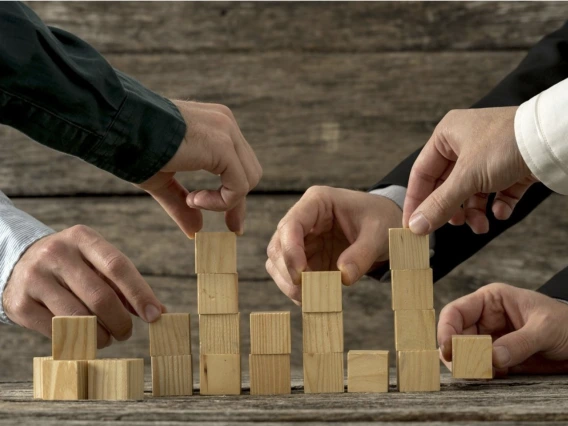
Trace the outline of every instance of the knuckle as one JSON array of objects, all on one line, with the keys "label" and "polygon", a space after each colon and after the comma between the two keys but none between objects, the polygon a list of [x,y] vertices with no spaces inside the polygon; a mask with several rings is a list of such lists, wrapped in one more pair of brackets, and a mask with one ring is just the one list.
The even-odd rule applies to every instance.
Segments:
[{"label": "knuckle", "polygon": [[119,323],[118,324],[115,329],[114,336],[115,336],[117,340],[122,341],[127,340],[132,334],[133,324],[131,318],[128,317],[128,319]]},{"label": "knuckle", "polygon": [[44,259],[53,260],[58,259],[63,256],[64,256],[67,251],[67,244],[62,240],[57,238],[53,238],[45,241],[42,245],[39,251],[40,257]]},{"label": "knuckle", "polygon": [[227,115],[220,112],[216,112],[214,116],[214,123],[217,128],[227,133],[231,133],[230,132],[234,126],[234,123],[232,119],[228,116]]},{"label": "knuckle", "polygon": [[106,311],[109,306],[110,296],[110,290],[105,289],[101,286],[94,288],[91,292],[89,296],[89,305],[93,311],[93,312],[97,313],[101,313]]},{"label": "knuckle", "polygon": [[267,255],[269,259],[272,259],[277,257],[278,255],[278,251],[277,246],[274,240],[268,245],[267,250]]},{"label": "knuckle", "polygon": [[233,118],[234,116],[231,109],[227,106],[222,104],[214,104],[214,106],[218,112],[230,118]]},{"label": "knuckle", "polygon": [[16,318],[22,318],[22,325],[27,328],[26,323],[29,323],[29,319],[34,308],[32,301],[29,298],[22,295],[14,295],[9,298],[10,302],[8,306],[5,306],[6,314],[12,315]]},{"label": "knuckle", "polygon": [[113,254],[108,256],[104,261],[105,269],[112,277],[119,277],[123,276],[130,267],[130,263],[128,259],[124,255],[120,254]]}]

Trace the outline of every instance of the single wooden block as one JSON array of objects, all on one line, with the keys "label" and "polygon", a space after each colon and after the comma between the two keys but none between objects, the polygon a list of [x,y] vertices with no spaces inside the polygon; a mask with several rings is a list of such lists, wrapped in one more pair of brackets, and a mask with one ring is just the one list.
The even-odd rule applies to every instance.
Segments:
[{"label": "single wooden block", "polygon": [[343,312],[335,312],[333,313],[303,313],[303,353],[316,353],[343,352],[344,349]]},{"label": "single wooden block", "polygon": [[47,357],[33,357],[33,399],[43,399],[43,387],[42,383],[43,379],[43,362],[46,360],[52,360],[51,356]]},{"label": "single wooden block", "polygon": [[344,377],[343,352],[337,352],[333,353],[303,353],[304,393],[340,393],[344,392]]},{"label": "single wooden block", "polygon": [[376,350],[352,350],[348,352],[348,392],[365,392],[369,393],[388,392],[389,382],[389,352]]},{"label": "single wooden block", "polygon": [[395,346],[397,351],[416,350],[425,350],[436,349],[436,327],[435,312],[432,308],[428,310],[405,310],[395,311]]},{"label": "single wooden block", "polygon": [[96,358],[97,344],[97,320],[96,316],[56,316],[52,318],[52,354],[54,360],[88,360]]},{"label": "single wooden block", "polygon": [[419,350],[417,351],[401,351],[397,352],[397,380],[399,392],[415,392],[440,391],[440,367],[439,354],[438,350]]},{"label": "single wooden block", "polygon": [[391,270],[391,276],[392,298],[392,310],[425,310],[434,308],[433,293],[433,276],[432,269],[426,269],[402,270]]},{"label": "single wooden block", "polygon": [[201,354],[240,354],[240,314],[221,314],[219,315],[199,315],[199,327],[200,349]]},{"label": "single wooden block", "polygon": [[163,313],[159,320],[149,324],[150,356],[163,356],[186,355],[191,355],[191,349],[190,320],[190,314],[186,313]]},{"label": "single wooden block", "polygon": [[152,395],[157,397],[164,396],[173,396],[192,395],[193,389],[192,355],[178,355],[176,356],[165,356],[151,357],[152,383]]},{"label": "single wooden block", "polygon": [[452,373],[454,378],[473,379],[490,379],[493,377],[492,354],[492,337],[489,335],[454,335],[452,338]]},{"label": "single wooden block", "polygon": [[197,278],[198,294],[198,314],[230,314],[239,312],[238,295],[238,274],[198,274]]},{"label": "single wooden block", "polygon": [[413,233],[407,228],[391,228],[389,231],[389,253],[390,269],[395,270],[420,269],[429,269],[429,236],[419,236]]},{"label": "single wooden block", "polygon": [[337,271],[325,271],[321,272],[302,272],[302,312],[342,312],[342,289],[341,272]]},{"label": "single wooden block", "polygon": [[240,354],[200,354],[200,395],[239,395],[241,392],[241,361]]},{"label": "single wooden block", "polygon": [[93,400],[142,400],[144,397],[144,359],[100,359],[96,360],[88,361],[88,399]]},{"label": "single wooden block", "polygon": [[87,398],[87,360],[52,360],[46,359],[41,363],[42,379],[42,398],[45,400],[79,400]]},{"label": "single wooden block", "polygon": [[197,232],[195,236],[195,273],[237,273],[236,233],[230,232]]},{"label": "single wooden block", "polygon": [[250,330],[251,354],[291,354],[291,334],[290,311],[285,312],[254,312],[250,314]]},{"label": "single wooden block", "polygon": [[291,362],[289,354],[270,355],[262,354],[251,354],[249,357],[250,391],[250,395],[266,395],[291,394],[291,371],[290,366]]}]

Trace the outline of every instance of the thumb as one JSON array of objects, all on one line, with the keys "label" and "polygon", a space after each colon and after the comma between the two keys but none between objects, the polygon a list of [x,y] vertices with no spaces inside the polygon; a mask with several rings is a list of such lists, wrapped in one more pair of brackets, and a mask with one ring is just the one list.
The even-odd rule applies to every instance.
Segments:
[{"label": "thumb", "polygon": [[542,330],[528,322],[525,326],[511,333],[507,334],[496,340],[493,344],[493,364],[495,368],[509,368],[520,364],[533,355],[541,350],[541,340]]},{"label": "thumb", "polygon": [[372,266],[376,261],[380,254],[381,247],[377,244],[376,236],[378,232],[366,232],[360,234],[354,243],[347,248],[339,257],[337,262],[337,266],[342,275],[342,282],[346,285],[351,285],[361,278]]}]

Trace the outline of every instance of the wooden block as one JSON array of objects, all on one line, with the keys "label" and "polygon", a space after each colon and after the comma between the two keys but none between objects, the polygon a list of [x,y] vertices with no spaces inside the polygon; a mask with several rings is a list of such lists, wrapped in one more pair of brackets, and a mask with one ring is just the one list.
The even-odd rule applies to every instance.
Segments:
[{"label": "wooden block", "polygon": [[302,272],[302,312],[342,312],[342,289],[341,272],[337,271],[326,271],[322,272]]},{"label": "wooden block", "polygon": [[352,350],[348,352],[348,392],[368,392],[366,393],[388,392],[389,382],[389,367],[388,363],[389,351],[367,350]]},{"label": "wooden block", "polygon": [[93,400],[142,400],[144,397],[144,359],[100,359],[96,360],[88,361],[88,399]]},{"label": "wooden block", "polygon": [[41,363],[42,377],[42,398],[45,400],[79,400],[87,398],[87,360],[50,360],[46,359]]},{"label": "wooden block", "polygon": [[287,312],[254,312],[250,314],[250,330],[251,354],[291,354],[291,336],[290,311]]},{"label": "wooden block", "polygon": [[303,353],[316,353],[343,352],[344,348],[343,321],[343,312],[335,313],[303,313]]},{"label": "wooden block", "polygon": [[419,236],[413,233],[407,228],[391,228],[389,231],[389,253],[390,269],[395,270],[420,269],[429,269],[429,236]]},{"label": "wooden block", "polygon": [[241,361],[240,354],[200,354],[200,395],[239,395],[241,392]]},{"label": "wooden block", "polygon": [[33,399],[43,399],[43,390],[42,386],[43,372],[42,374],[43,368],[43,362],[46,360],[52,360],[51,356],[47,357],[33,357]]},{"label": "wooden block", "polygon": [[432,309],[428,310],[405,310],[395,311],[395,346],[397,351],[416,350],[425,350],[436,349],[436,330],[435,311]]},{"label": "wooden block", "polygon": [[195,273],[237,273],[236,238],[236,234],[231,232],[197,232],[195,238]]},{"label": "wooden block", "polygon": [[304,393],[344,393],[344,377],[343,352],[336,352],[334,353],[303,353]]},{"label": "wooden block", "polygon": [[152,383],[152,395],[157,397],[164,396],[171,396],[192,395],[193,389],[192,355],[177,355],[175,356],[167,356],[151,357]]},{"label": "wooden block", "polygon": [[159,320],[149,324],[150,352],[151,356],[191,355],[190,316],[188,313],[163,313]]},{"label": "wooden block", "polygon": [[240,354],[240,314],[223,314],[221,315],[199,315],[199,327],[200,349],[201,354]]},{"label": "wooden block", "polygon": [[392,298],[392,310],[425,310],[434,308],[433,295],[433,278],[432,269],[426,269],[402,270],[391,270],[391,276]]},{"label": "wooden block", "polygon": [[492,356],[492,337],[489,335],[454,335],[452,338],[452,373],[454,378],[473,379],[490,379],[493,377]]},{"label": "wooden block", "polygon": [[88,360],[96,358],[97,344],[97,320],[96,316],[56,316],[52,318],[52,354],[54,360]]},{"label": "wooden block", "polygon": [[238,274],[198,274],[197,278],[198,294],[198,314],[230,314],[239,312],[238,297]]},{"label": "wooden block", "polygon": [[275,355],[251,354],[249,357],[250,391],[250,395],[266,395],[291,394],[291,385],[290,354],[285,354]]},{"label": "wooden block", "polygon": [[397,352],[397,376],[398,390],[401,392],[415,392],[440,391],[440,369],[439,354],[438,350],[420,350],[418,351],[401,351]]}]

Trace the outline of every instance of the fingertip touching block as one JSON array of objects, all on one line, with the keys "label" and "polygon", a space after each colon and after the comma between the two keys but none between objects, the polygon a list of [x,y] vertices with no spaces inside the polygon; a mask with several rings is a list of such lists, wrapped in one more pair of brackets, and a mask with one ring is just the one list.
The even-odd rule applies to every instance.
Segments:
[{"label": "fingertip touching block", "polygon": [[175,396],[192,395],[193,389],[192,355],[177,355],[175,356],[165,356],[151,357],[152,383],[152,395],[157,397],[162,396]]},{"label": "fingertip touching block", "polygon": [[433,293],[433,276],[432,269],[426,269],[402,270],[391,270],[392,306],[392,310],[425,310],[434,308]]},{"label": "fingertip touching block", "polygon": [[343,352],[344,346],[343,312],[333,312],[331,313],[303,313],[303,352],[310,353]]},{"label": "fingertip touching block", "polygon": [[436,349],[436,331],[435,312],[432,308],[428,310],[402,310],[394,312],[395,320],[395,346],[397,351],[408,350],[425,350]]},{"label": "fingertip touching block", "polygon": [[341,272],[337,271],[323,271],[319,272],[302,272],[302,312],[342,312],[342,289]]},{"label": "fingertip touching block", "polygon": [[240,314],[221,314],[219,315],[199,315],[199,322],[200,354],[240,354]]},{"label": "fingertip touching block", "polygon": [[93,400],[142,400],[144,397],[144,359],[100,359],[88,361],[88,399]]},{"label": "fingertip touching block", "polygon": [[343,352],[337,352],[333,353],[303,353],[304,393],[340,393],[344,392],[344,377]]},{"label": "fingertip touching block", "polygon": [[264,354],[268,355],[279,354],[291,354],[291,335],[290,312],[254,312],[250,314],[250,332],[251,354]]},{"label": "fingertip touching block", "polygon": [[365,392],[369,393],[388,392],[389,382],[389,367],[388,365],[389,351],[363,350],[353,350],[348,352],[348,392]]},{"label": "fingertip touching block", "polygon": [[46,360],[52,360],[52,357],[33,357],[33,395],[34,399],[43,399],[43,390],[42,386],[43,374],[43,362]]},{"label": "fingertip touching block", "polygon": [[231,232],[197,232],[195,235],[195,273],[199,274],[204,273],[213,273],[217,274],[224,273],[237,273],[236,233]]},{"label": "fingertip touching block", "polygon": [[52,355],[54,360],[88,360],[96,358],[97,344],[97,320],[96,316],[56,316],[52,318]]},{"label": "fingertip touching block", "polygon": [[200,354],[200,395],[239,395],[241,392],[241,361],[240,354]]},{"label": "fingertip touching block", "polygon": [[420,236],[415,234],[407,228],[391,228],[389,231],[389,254],[390,270],[425,269],[429,268],[429,236]]},{"label": "fingertip touching block", "polygon": [[267,395],[290,394],[291,390],[290,354],[251,354],[249,357],[250,391],[250,395]]},{"label": "fingertip touching block", "polygon": [[207,274],[203,273],[197,275],[198,297],[198,314],[230,314],[239,312],[238,295],[238,274],[234,273],[226,274]]},{"label": "fingertip touching block", "polygon": [[153,356],[191,355],[191,350],[190,319],[190,314],[186,313],[163,313],[157,321],[149,324],[150,355]]},{"label": "fingertip touching block", "polygon": [[492,354],[492,337],[489,335],[454,335],[452,338],[452,373],[454,378],[473,379],[490,379],[493,377]]},{"label": "fingertip touching block", "polygon": [[79,400],[87,398],[87,360],[52,360],[46,359],[41,363],[42,379],[42,399],[47,400]]},{"label": "fingertip touching block", "polygon": [[416,351],[401,351],[397,352],[397,382],[399,392],[415,392],[440,391],[440,371],[439,354],[438,350],[418,350]]}]

